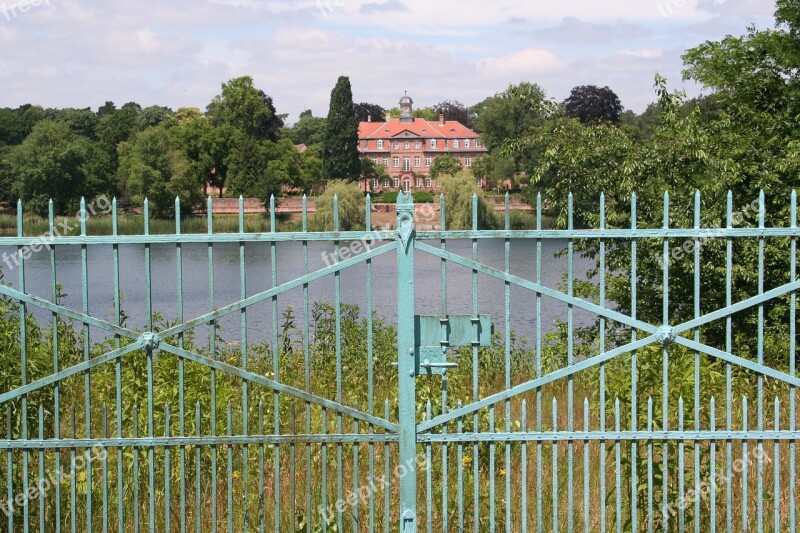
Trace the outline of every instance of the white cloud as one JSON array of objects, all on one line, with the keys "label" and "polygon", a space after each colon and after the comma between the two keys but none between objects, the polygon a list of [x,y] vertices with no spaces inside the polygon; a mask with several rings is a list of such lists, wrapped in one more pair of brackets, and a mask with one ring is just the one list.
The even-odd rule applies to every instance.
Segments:
[{"label": "white cloud", "polygon": [[477,63],[479,71],[491,77],[529,77],[562,69],[565,65],[560,59],[550,52],[542,49],[526,49],[503,57],[483,60]]}]

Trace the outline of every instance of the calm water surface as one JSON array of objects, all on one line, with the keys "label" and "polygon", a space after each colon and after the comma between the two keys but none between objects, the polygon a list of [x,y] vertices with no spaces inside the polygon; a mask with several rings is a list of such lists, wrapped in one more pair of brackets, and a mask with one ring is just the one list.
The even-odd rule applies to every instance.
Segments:
[{"label": "calm water surface", "polygon": [[[131,328],[144,328],[146,305],[144,247],[140,245],[120,245],[120,273],[123,308]],[[183,244],[183,295],[184,317],[187,321],[210,310],[208,248],[206,244]],[[166,320],[178,319],[177,261],[175,244],[153,244],[151,248],[152,278],[152,309]],[[114,294],[112,250],[110,246],[89,246],[88,261],[90,314],[112,321]],[[220,307],[240,300],[240,277],[239,244],[214,244],[214,304]],[[415,255],[415,297],[417,314],[439,314],[441,310],[441,260],[418,251]],[[390,323],[396,322],[396,254],[392,252],[373,260],[372,275],[373,309]],[[81,248],[76,246],[56,247],[56,277],[66,295],[62,305],[78,310],[82,308]],[[249,297],[272,287],[270,244],[251,243],[246,246],[246,292]],[[472,270],[454,264],[447,264],[447,305],[449,314],[471,314],[473,309]],[[529,340],[535,339],[535,294],[525,289],[512,286],[510,299],[511,327],[518,334]],[[478,311],[492,315],[497,330],[504,330],[504,283],[483,274],[478,277]],[[24,263],[28,293],[50,299],[52,276],[49,253],[45,250],[34,255]],[[567,257],[555,255],[566,247],[566,241],[545,240],[543,244],[542,277],[544,286],[558,288],[567,272]],[[341,302],[367,308],[367,266],[363,263],[341,272]],[[284,283],[303,275],[303,249],[300,243],[278,243],[276,250],[278,282]],[[512,274],[528,280],[536,280],[536,243],[530,240],[514,240],[511,244],[510,261]],[[247,334],[250,343],[272,339],[272,302],[267,301],[247,309]],[[478,249],[480,262],[501,270],[505,268],[504,240],[480,240]],[[551,330],[556,319],[566,320],[567,306],[544,297],[542,303],[542,322],[544,331]],[[330,276],[309,284],[310,301],[335,302],[334,276]],[[290,306],[295,308],[298,328],[302,324],[303,290],[299,288],[278,296],[278,312],[282,315]],[[240,312],[235,312],[220,321],[222,337],[229,341],[240,340]],[[331,243],[308,243],[308,258],[310,271],[324,267],[323,253],[332,251]],[[472,241],[450,241],[447,250],[465,257],[472,257]],[[576,256],[574,263],[575,277],[582,280],[593,262]],[[17,287],[19,272],[2,263],[4,283]],[[575,326],[591,324],[594,316],[576,309]],[[203,326],[195,329],[197,339],[207,339],[209,327]],[[43,322],[51,318],[48,312],[32,309],[35,316]],[[0,255],[16,253],[13,247],[0,247]],[[92,329],[92,338],[103,338],[103,332]]]}]

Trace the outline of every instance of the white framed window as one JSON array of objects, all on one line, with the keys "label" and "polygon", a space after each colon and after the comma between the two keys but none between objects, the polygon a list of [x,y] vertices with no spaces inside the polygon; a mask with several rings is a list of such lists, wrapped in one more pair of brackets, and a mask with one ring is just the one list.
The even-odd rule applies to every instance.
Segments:
[{"label": "white framed window", "polygon": [[393,149],[397,150],[398,148],[399,150],[399,142],[395,141],[393,144]]},{"label": "white framed window", "polygon": [[372,187],[373,189],[378,187],[378,179],[372,179]]},{"label": "white framed window", "polygon": [[[459,148],[459,140],[453,140],[453,148]],[[465,145],[466,147],[466,144]]]},{"label": "white framed window", "polygon": [[378,163],[378,159],[377,157],[373,157],[372,160],[377,166]]},{"label": "white framed window", "polygon": [[430,148],[432,149],[436,149],[437,147],[437,140],[435,139],[431,139],[430,142]]},{"label": "white framed window", "polygon": [[393,167],[395,168],[399,168],[400,166],[400,158],[396,156],[394,157],[393,158]]},{"label": "white framed window", "polygon": [[398,189],[400,181],[399,178],[393,178],[393,187]]},{"label": "white framed window", "polygon": [[419,168],[421,165],[421,158],[418,156],[417,155],[414,159],[414,166],[415,168]]},{"label": "white framed window", "polygon": [[389,181],[388,179],[384,179],[383,182],[383,186],[384,188],[388,188],[389,186]]},{"label": "white framed window", "polygon": [[407,172],[411,170],[411,158],[409,157],[404,157],[403,160],[403,169],[406,173]]},{"label": "white framed window", "polygon": [[481,142],[480,140],[476,140],[475,142],[475,146],[476,148],[480,148],[481,146]]},{"label": "white framed window", "polygon": [[383,158],[383,166],[387,168],[388,168],[389,164],[389,159],[387,158]]},{"label": "white framed window", "polygon": [[427,188],[431,188],[432,186],[432,179],[429,177],[425,179],[425,187]]},{"label": "white framed window", "polygon": [[432,163],[432,157],[426,157],[425,160],[425,166],[427,167],[431,167]]},{"label": "white framed window", "polygon": [[421,188],[422,184],[422,182],[421,178],[416,178],[415,187],[417,188]]},{"label": "white framed window", "polygon": [[405,180],[403,183],[403,191],[406,193],[410,192],[410,183],[412,183],[408,180]]},{"label": "white framed window", "polygon": [[379,149],[383,149],[384,147],[384,141],[382,140],[377,140],[377,148]]},{"label": "white framed window", "polygon": [[464,142],[464,147],[466,148],[470,148],[471,146],[471,141],[469,139],[465,139]]},{"label": "white framed window", "polygon": [[481,177],[477,177],[479,178],[476,178],[476,184],[480,187],[484,186],[483,185],[483,179]]},{"label": "white framed window", "polygon": [[469,166],[470,168],[472,164],[472,160],[471,157],[465,157],[464,162],[464,166],[468,168]]},{"label": "white framed window", "polygon": [[405,142],[404,144],[404,148],[405,150],[409,150],[410,148],[410,144],[409,142]]},{"label": "white framed window", "polygon": [[414,148],[417,150],[419,150],[421,147],[421,143],[420,141],[416,141],[414,144]]}]

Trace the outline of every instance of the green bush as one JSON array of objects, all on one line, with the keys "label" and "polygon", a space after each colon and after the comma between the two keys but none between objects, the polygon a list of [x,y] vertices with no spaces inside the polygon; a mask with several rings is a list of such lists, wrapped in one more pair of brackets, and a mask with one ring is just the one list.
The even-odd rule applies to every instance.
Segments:
[{"label": "green bush", "polygon": [[398,192],[384,192],[380,197],[380,203],[390,203],[394,204],[397,200]]},{"label": "green bush", "polygon": [[433,196],[430,192],[426,191],[421,191],[413,193],[413,198],[415,203],[432,203],[434,200]]}]

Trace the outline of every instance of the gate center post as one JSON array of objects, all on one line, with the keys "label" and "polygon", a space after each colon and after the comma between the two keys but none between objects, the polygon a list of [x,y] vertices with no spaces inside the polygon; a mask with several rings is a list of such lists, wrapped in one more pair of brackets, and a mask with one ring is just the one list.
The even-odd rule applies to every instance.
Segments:
[{"label": "gate center post", "polygon": [[399,411],[398,415],[399,435],[399,463],[397,472],[400,485],[400,533],[417,533],[417,455],[416,390],[415,386],[416,370],[414,302],[414,207],[411,193],[406,195],[401,193],[398,197],[396,210],[397,214],[397,248],[398,288],[397,292],[398,318],[398,390]]}]

